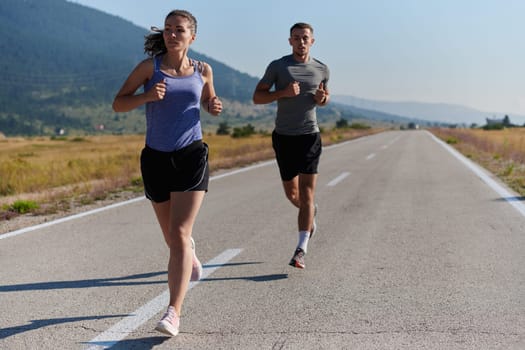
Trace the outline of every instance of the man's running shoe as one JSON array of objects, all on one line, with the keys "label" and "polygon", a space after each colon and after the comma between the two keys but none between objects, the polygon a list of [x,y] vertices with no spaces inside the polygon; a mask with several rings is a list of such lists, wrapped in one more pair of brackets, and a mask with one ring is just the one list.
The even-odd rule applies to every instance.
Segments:
[{"label": "man's running shoe", "polygon": [[175,310],[173,306],[169,306],[166,312],[155,328],[158,331],[171,336],[175,336],[179,333],[179,329],[180,319],[177,315]]},{"label": "man's running shoe", "polygon": [[294,253],[294,255],[290,262],[289,263],[290,266],[302,269],[306,268],[305,267],[304,258],[305,254],[302,248],[297,248]]},{"label": "man's running shoe", "polygon": [[314,209],[314,214],[312,228],[310,232],[310,236],[309,239],[313,238],[314,234],[315,234],[317,229],[316,218],[318,207],[316,203]]},{"label": "man's running shoe", "polygon": [[201,262],[199,260],[196,255],[195,248],[195,243],[192,237],[191,240],[193,254],[192,265],[192,272],[191,276],[190,281],[198,281],[201,279],[203,270]]}]

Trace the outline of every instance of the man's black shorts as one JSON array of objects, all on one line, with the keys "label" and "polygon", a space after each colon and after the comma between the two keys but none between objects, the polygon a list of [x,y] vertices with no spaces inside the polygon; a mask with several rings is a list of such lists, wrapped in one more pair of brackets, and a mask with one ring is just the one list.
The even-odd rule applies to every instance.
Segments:
[{"label": "man's black shorts", "polygon": [[272,133],[272,142],[282,181],[289,181],[299,174],[317,174],[320,157],[322,150],[322,145],[320,133],[316,133],[301,135],[282,135],[275,132]]},{"label": "man's black shorts", "polygon": [[158,203],[170,200],[170,192],[203,191],[207,191],[209,179],[208,152],[208,146],[199,140],[179,150],[172,152],[163,152],[155,150],[147,146],[142,150],[140,161],[145,194],[148,199]]}]

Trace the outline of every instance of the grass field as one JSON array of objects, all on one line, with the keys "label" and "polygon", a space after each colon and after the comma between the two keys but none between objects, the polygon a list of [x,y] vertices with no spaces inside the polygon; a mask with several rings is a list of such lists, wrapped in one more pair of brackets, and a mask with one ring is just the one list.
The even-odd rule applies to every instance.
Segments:
[{"label": "grass field", "polygon": [[432,132],[446,142],[454,147],[463,154],[496,175],[501,179],[510,187],[521,195],[525,195],[525,128],[507,128],[502,130],[460,129],[431,129]]},{"label": "grass field", "polygon": [[[144,144],[144,135],[108,135],[100,136],[43,138],[7,138],[0,141],[0,220],[4,220],[28,211],[34,214],[46,214],[61,211],[67,211],[69,207],[92,203],[94,201],[105,199],[113,194],[125,191],[137,192],[137,196],[142,194],[142,183],[139,168],[139,156]],[[259,161],[274,158],[270,135],[254,135],[244,138],[235,138],[208,134],[203,139],[210,145],[210,172],[246,165]],[[357,130],[353,129],[338,130],[323,133],[323,143],[325,145],[383,131],[380,129]]]}]

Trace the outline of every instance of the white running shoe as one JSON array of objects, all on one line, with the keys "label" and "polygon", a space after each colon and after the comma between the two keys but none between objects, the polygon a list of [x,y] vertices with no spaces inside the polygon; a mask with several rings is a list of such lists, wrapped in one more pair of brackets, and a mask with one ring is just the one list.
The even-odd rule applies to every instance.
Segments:
[{"label": "white running shoe", "polygon": [[179,332],[180,319],[175,310],[173,306],[169,306],[166,312],[155,328],[158,331],[171,336],[176,336]]}]

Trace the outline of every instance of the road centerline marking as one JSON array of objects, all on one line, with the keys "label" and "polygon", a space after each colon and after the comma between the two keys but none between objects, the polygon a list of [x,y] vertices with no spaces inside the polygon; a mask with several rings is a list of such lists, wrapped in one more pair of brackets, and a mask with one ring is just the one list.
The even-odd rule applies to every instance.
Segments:
[{"label": "road centerline marking", "polygon": [[[154,316],[166,308],[169,298],[169,289],[165,291],[112,326],[108,329],[91,340],[86,344],[90,345],[86,350],[94,350],[110,348],[128,336],[132,332],[148,321]],[[201,280],[206,278],[224,265],[240,253],[243,249],[228,249],[203,265],[203,272]],[[190,282],[188,290],[200,283],[199,281]]]},{"label": "road centerline marking", "polygon": [[335,178],[326,185],[326,186],[333,187],[335,186],[351,174],[348,172],[343,172],[343,173],[339,175],[339,176]]}]

